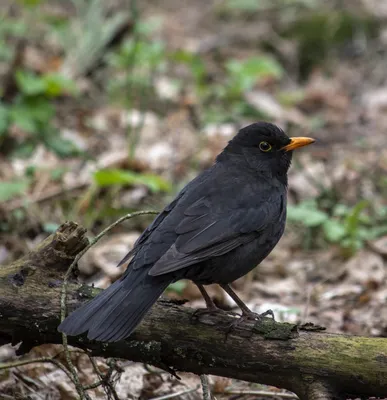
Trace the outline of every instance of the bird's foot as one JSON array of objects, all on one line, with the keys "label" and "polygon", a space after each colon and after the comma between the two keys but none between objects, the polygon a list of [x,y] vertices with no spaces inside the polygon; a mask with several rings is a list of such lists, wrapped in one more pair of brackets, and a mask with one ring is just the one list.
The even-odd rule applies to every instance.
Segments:
[{"label": "bird's foot", "polygon": [[259,314],[251,311],[244,311],[242,315],[242,316],[234,321],[230,324],[227,330],[227,335],[236,327],[242,323],[246,321],[260,321],[264,318],[270,316],[275,322],[275,319],[273,311],[269,309],[263,313]]},{"label": "bird's foot", "polygon": [[254,314],[258,316],[258,320],[263,318],[266,317],[270,316],[273,320],[274,321],[275,321],[275,317],[273,311],[270,309],[260,314],[254,313],[252,311],[252,314]]},{"label": "bird's foot", "polygon": [[226,311],[215,306],[211,307],[203,308],[195,310],[191,317],[191,319],[197,319],[202,315],[220,314],[227,315],[237,316],[242,317],[238,313],[230,311]]},{"label": "bird's foot", "polygon": [[220,309],[214,306],[215,307],[208,307],[204,308],[196,309],[191,316],[191,320],[195,320],[199,319],[200,316],[205,315],[209,315],[214,314],[221,313],[224,311]]}]

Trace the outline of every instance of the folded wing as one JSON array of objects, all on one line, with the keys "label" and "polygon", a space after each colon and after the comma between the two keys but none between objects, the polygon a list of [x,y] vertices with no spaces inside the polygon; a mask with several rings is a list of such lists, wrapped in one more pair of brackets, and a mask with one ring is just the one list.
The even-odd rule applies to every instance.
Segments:
[{"label": "folded wing", "polygon": [[222,255],[249,241],[259,238],[263,243],[266,239],[266,235],[270,232],[269,225],[278,220],[282,211],[282,198],[268,199],[254,207],[242,206],[232,209],[222,210],[222,206],[215,206],[207,197],[203,197],[185,210],[184,217],[175,229],[177,239],[159,260],[153,265],[148,274],[154,276],[165,274],[187,267],[210,258]]}]

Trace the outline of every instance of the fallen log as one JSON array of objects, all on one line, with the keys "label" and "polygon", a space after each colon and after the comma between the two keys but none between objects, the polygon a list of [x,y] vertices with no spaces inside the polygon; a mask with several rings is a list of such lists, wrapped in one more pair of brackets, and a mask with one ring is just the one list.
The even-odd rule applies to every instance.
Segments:
[{"label": "fallen log", "polygon": [[[294,392],[304,399],[362,396],[387,397],[387,339],[333,334],[313,330],[313,327],[274,322],[269,318],[257,323],[247,322],[239,325],[229,333],[228,328],[233,317],[221,315],[201,316],[199,321],[192,317],[194,310],[171,301],[159,300],[130,338],[124,341],[108,344],[90,341],[84,336],[68,338],[70,345],[91,350],[94,355],[119,358],[146,363],[172,371],[186,371],[198,374],[212,374],[285,388]],[[61,285],[66,271],[75,258],[88,244],[83,228],[72,222],[67,222],[25,257],[9,265],[0,267],[0,344],[21,342],[19,354],[27,353],[34,346],[46,343],[62,343],[62,338],[56,329],[59,322]],[[68,286],[68,307],[70,311],[97,294],[99,290],[77,283],[74,276]]]}]

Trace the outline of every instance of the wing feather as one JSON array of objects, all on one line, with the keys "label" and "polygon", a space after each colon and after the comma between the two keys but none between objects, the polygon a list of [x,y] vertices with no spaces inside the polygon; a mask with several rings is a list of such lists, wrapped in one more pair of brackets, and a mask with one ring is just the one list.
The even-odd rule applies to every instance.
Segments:
[{"label": "wing feather", "polygon": [[192,222],[192,216],[186,216],[181,222],[177,228],[177,233],[180,233],[175,242],[163,256],[154,264],[149,273],[150,275],[155,276],[175,271],[189,266],[213,257],[223,255],[239,246],[259,237],[266,228],[275,221],[279,221],[281,210],[281,206],[277,204],[278,198],[277,201],[266,201],[257,208],[252,207],[235,209],[230,211],[216,214],[198,204],[194,207],[201,210],[208,217],[195,220],[201,222],[199,226],[194,229],[190,229]]}]

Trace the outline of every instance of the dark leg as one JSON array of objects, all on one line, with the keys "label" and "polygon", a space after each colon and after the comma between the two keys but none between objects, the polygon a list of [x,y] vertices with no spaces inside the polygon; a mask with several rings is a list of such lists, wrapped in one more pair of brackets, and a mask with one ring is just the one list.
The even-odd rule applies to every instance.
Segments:
[{"label": "dark leg", "polygon": [[201,315],[206,314],[221,313],[234,315],[234,313],[225,311],[217,307],[211,298],[208,294],[203,285],[196,283],[195,283],[199,289],[206,303],[206,308],[204,309],[198,309],[194,311],[193,317],[197,317]]},{"label": "dark leg", "polygon": [[195,283],[198,288],[200,291],[205,301],[207,309],[210,310],[218,310],[218,309],[211,298],[206,291],[203,285]]},{"label": "dark leg", "polygon": [[242,318],[247,319],[252,319],[254,320],[262,318],[262,317],[270,315],[273,319],[274,321],[274,314],[272,310],[268,310],[262,314],[258,314],[251,311],[246,305],[231,288],[228,284],[220,284],[220,285],[226,292],[235,302],[241,310],[242,312]]}]

